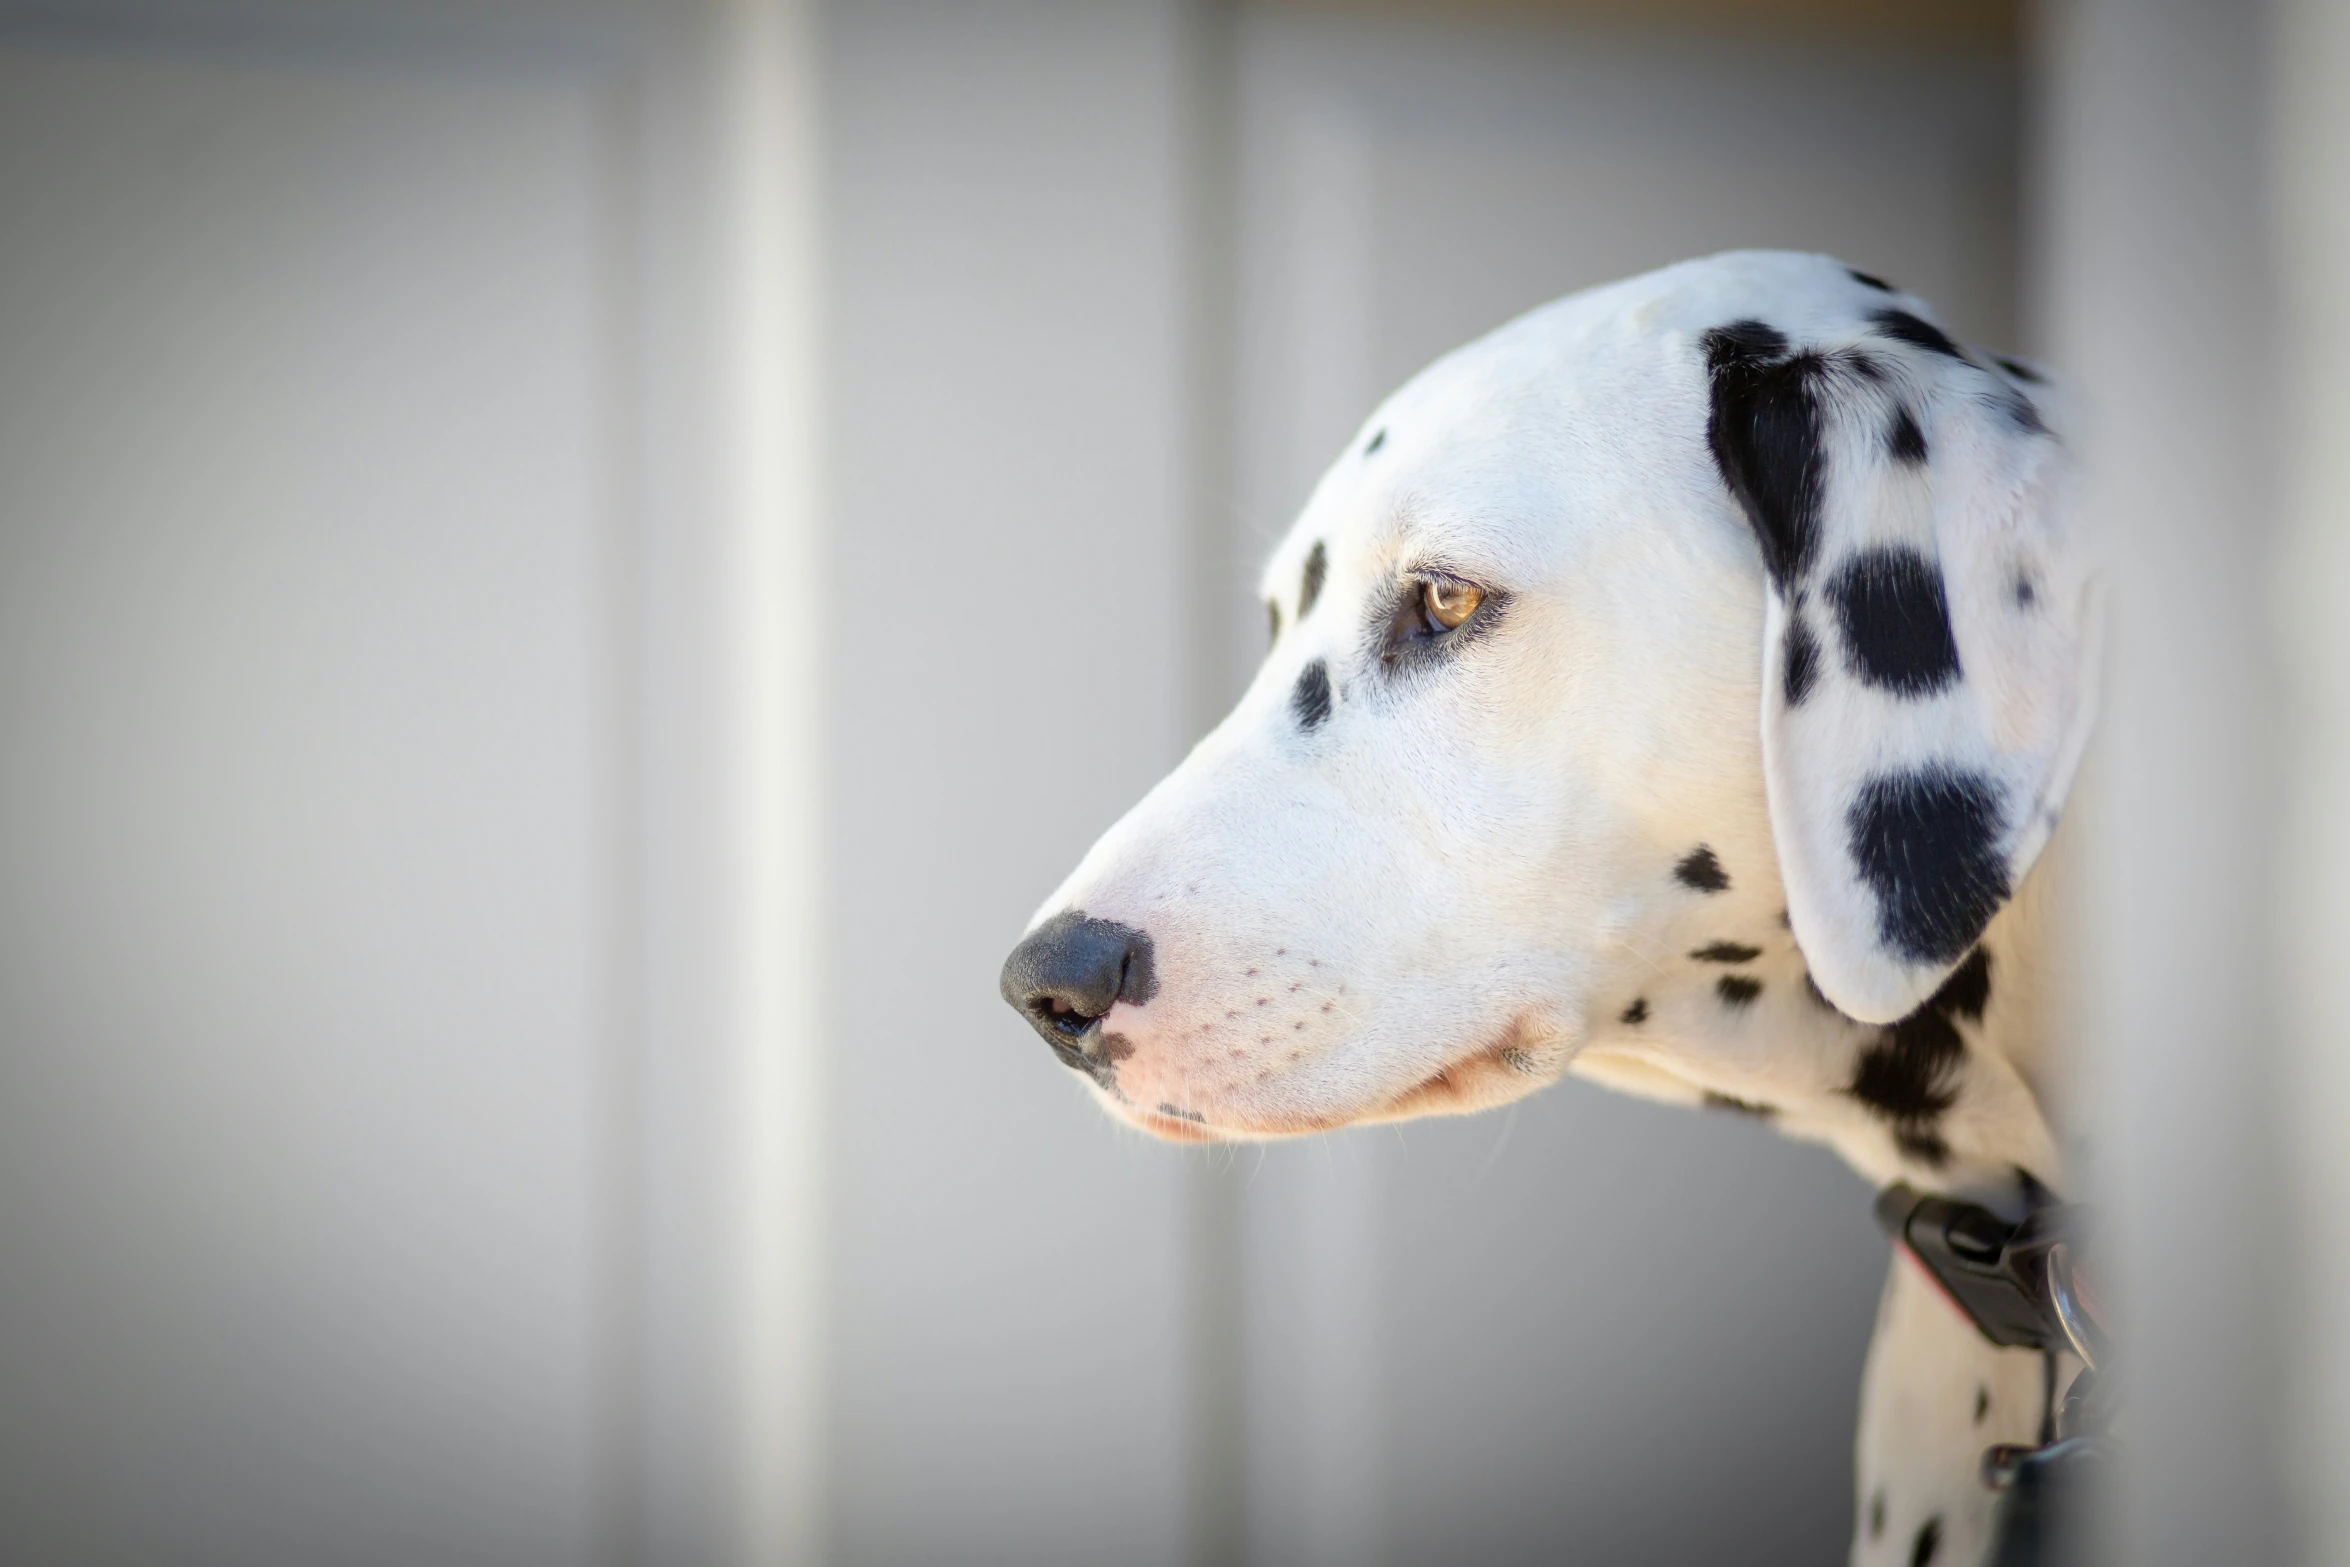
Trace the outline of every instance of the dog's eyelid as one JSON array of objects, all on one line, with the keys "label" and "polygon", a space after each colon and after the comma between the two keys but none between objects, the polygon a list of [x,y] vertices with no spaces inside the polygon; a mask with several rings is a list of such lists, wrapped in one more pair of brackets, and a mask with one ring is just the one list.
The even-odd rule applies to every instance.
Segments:
[{"label": "dog's eyelid", "polygon": [[1442,578],[1471,583],[1478,582],[1478,574],[1457,561],[1441,554],[1414,558],[1401,568],[1399,575],[1406,580],[1420,580],[1430,578]]},{"label": "dog's eyelid", "polygon": [[1405,590],[1417,592],[1423,584],[1433,582],[1457,584],[1490,596],[1503,592],[1490,573],[1446,557],[1437,556],[1420,558],[1403,567],[1397,576]]},{"label": "dog's eyelid", "polygon": [[1498,599],[1507,596],[1506,591],[1498,586],[1485,574],[1440,559],[1423,561],[1400,573],[1399,590],[1405,595],[1417,598],[1432,588],[1460,590],[1484,599]]}]

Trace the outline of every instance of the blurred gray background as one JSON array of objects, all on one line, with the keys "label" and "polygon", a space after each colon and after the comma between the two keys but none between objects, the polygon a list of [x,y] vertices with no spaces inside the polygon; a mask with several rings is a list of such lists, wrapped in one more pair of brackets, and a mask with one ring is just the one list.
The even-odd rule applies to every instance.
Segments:
[{"label": "blurred gray background", "polygon": [[[996,967],[1038,900],[1241,689],[1261,642],[1254,567],[1370,403],[1434,356],[1560,293],[1722,247],[1825,249],[1930,298],[1957,334],[2004,351],[2073,345],[2108,387],[2146,384],[2121,318],[2195,291],[2157,266],[2125,293],[2088,262],[2158,245],[2048,219],[2059,191],[2101,190],[2157,235],[2240,197],[2259,142],[2259,51],[2218,8],[2174,5],[2157,49],[2113,6],[2053,7],[2054,33],[2004,3],[1197,4],[1186,0],[526,0],[5,4],[0,2],[0,1522],[10,1559],[47,1562],[1659,1563],[1841,1559],[1858,1373],[1886,1257],[1861,1183],[1821,1150],[1571,1083],[1505,1113],[1266,1148],[1171,1150],[1111,1126],[995,994]],[[2168,85],[2216,117],[2199,208],[2117,127]],[[2232,1362],[2198,1385],[2211,1441],[2248,1454],[2263,1370]],[[2105,783],[2141,843],[2246,788],[2230,771],[2151,805]],[[2265,1146],[2265,1099],[2181,1067],[2219,1119],[2223,1149]],[[2240,1502],[2274,1495],[2189,1443],[2159,1455]],[[2182,1113],[2151,1087],[2119,1133],[2124,1165]],[[2241,712],[2252,664],[2203,689],[2183,725]],[[2257,1208],[2279,1177],[2244,1163],[2224,1201]],[[2245,594],[2209,634],[2238,646],[2264,611]],[[2199,394],[2240,411],[2255,364]],[[2209,563],[2151,580],[2182,597]]]}]

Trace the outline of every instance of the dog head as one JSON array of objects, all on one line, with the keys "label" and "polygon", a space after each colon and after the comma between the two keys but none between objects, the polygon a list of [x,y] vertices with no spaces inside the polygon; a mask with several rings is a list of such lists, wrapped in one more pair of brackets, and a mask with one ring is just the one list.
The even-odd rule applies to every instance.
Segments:
[{"label": "dog head", "polygon": [[1823,257],[1738,252],[1557,301],[1436,363],[1383,404],[1321,481],[1264,577],[1274,642],[1232,714],[1095,846],[1042,910],[1004,968],[1003,992],[1118,1116],[1178,1140],[1270,1136],[1501,1104],[1557,1078],[1670,952],[1693,910],[1733,898],[1791,929],[1824,995],[1853,1018],[1887,1022],[1919,1007],[1964,956],[2045,844],[2087,732],[2098,618],[2088,552],[2060,502],[2064,463],[2027,370],[1964,353],[1910,300]]}]

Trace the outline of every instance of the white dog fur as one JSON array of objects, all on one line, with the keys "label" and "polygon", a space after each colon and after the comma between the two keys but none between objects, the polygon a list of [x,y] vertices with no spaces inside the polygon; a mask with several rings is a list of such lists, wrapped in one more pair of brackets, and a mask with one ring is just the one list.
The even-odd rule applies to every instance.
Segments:
[{"label": "white dog fur", "polygon": [[[1556,302],[1439,361],[1382,404],[1320,483],[1263,578],[1278,635],[1233,713],[1098,843],[1039,913],[1005,986],[1116,1117],[1175,1140],[1262,1138],[1504,1104],[1573,1072],[1650,1097],[1744,1109],[1836,1149],[1868,1179],[1968,1195],[2014,1214],[2065,1179],[2049,1092],[2049,945],[2038,861],[2091,725],[2099,628],[2093,551],[2064,503],[2066,464],[2048,391],[2031,370],[1953,346],[1920,303],[1825,257],[1748,251],[1692,262]],[[1985,1548],[1992,1500],[1976,1476],[1987,1443],[2038,1439],[2058,1375],[2037,1355],[1989,1347],[1911,1268],[1894,1267],[1867,1365],[1860,1432],[1854,1563],[1970,1562]],[[1098,993],[1054,984],[1057,933],[1080,927],[1126,942]],[[1428,617],[1427,583],[1483,595],[1457,630]]]}]

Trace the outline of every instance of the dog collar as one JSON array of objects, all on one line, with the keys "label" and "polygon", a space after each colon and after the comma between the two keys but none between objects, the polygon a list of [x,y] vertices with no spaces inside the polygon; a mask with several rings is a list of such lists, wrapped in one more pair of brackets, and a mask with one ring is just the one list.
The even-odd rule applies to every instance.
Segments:
[{"label": "dog collar", "polygon": [[1986,1339],[1997,1346],[2076,1354],[2092,1371],[2108,1366],[2113,1357],[2102,1305],[2080,1261],[2090,1230],[2088,1210],[2078,1204],[2049,1204],[2036,1208],[2020,1222],[2010,1222],[1986,1207],[1916,1190],[1898,1181],[1880,1192],[1873,1205],[1876,1220]]},{"label": "dog collar", "polygon": [[2118,1408],[2111,1345],[2099,1301],[2080,1263],[2090,1227],[2087,1211],[2077,1205],[2043,1204],[2013,1224],[1990,1209],[1895,1184],[1880,1191],[1873,1208],[1879,1223],[1953,1304],[1993,1345],[2039,1351],[2045,1358],[2052,1402],[2058,1352],[2077,1354],[2086,1367],[2048,1416],[2037,1445],[2002,1443],[1984,1450],[1979,1473],[1984,1485],[1997,1493],[1987,1567],[2031,1567],[2071,1555],[2122,1452],[2111,1434]]}]

